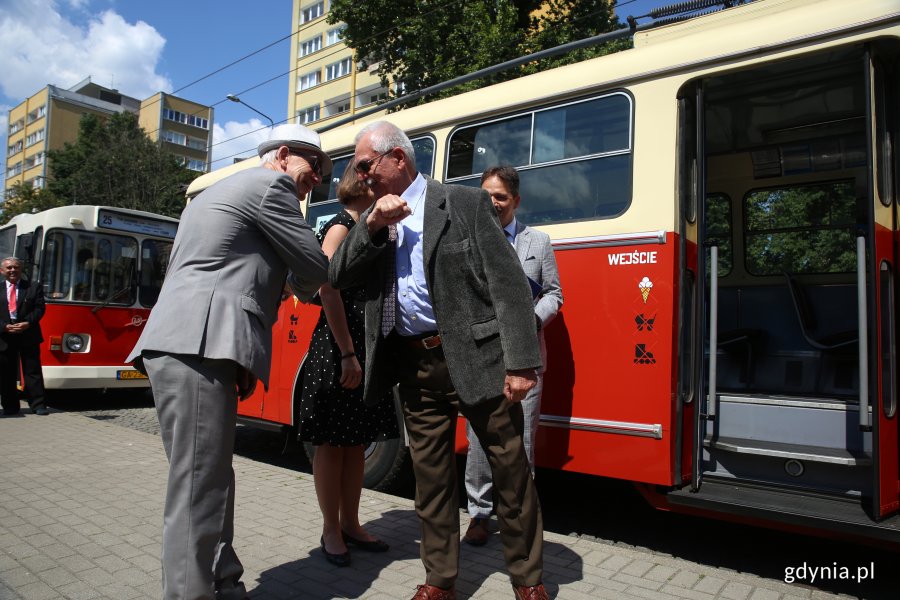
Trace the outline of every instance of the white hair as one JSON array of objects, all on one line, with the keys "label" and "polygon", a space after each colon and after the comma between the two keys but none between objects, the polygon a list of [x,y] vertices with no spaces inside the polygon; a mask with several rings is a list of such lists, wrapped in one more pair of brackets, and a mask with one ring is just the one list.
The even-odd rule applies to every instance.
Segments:
[{"label": "white hair", "polygon": [[372,149],[377,153],[387,152],[398,146],[403,151],[410,163],[415,164],[415,152],[413,146],[405,132],[391,122],[382,120],[374,122],[364,127],[355,137],[355,144],[358,144],[361,139],[368,134],[370,134],[370,141],[372,145]]},{"label": "white hair", "polygon": [[268,163],[275,163],[277,160],[277,153],[279,148],[275,148],[263,154],[260,158],[260,165],[264,165]]}]

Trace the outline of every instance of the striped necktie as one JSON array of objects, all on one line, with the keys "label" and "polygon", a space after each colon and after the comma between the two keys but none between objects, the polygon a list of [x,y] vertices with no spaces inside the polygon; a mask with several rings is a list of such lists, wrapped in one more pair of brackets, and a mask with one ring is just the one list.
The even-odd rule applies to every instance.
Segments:
[{"label": "striped necktie", "polygon": [[396,294],[397,288],[396,273],[397,227],[393,223],[388,230],[388,242],[385,249],[386,257],[385,273],[383,301],[382,324],[382,333],[384,337],[388,336],[394,328],[396,321]]}]

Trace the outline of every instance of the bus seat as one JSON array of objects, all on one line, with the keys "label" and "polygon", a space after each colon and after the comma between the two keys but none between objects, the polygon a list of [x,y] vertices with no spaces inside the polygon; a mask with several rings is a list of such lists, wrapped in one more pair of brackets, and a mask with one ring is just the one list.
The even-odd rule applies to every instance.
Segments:
[{"label": "bus seat", "polygon": [[743,328],[725,330],[717,332],[717,348],[730,353],[737,351],[742,352],[745,357],[744,368],[746,369],[745,373],[745,377],[742,378],[748,387],[753,386],[754,361],[753,363],[754,346],[757,346],[763,342],[765,338],[765,332],[759,329]]},{"label": "bus seat", "polygon": [[826,351],[832,351],[842,349],[851,349],[851,345],[858,343],[858,330],[840,331],[824,335],[817,335],[818,325],[810,304],[803,288],[791,274],[784,272],[795,312],[802,334],[809,345],[819,350]]}]

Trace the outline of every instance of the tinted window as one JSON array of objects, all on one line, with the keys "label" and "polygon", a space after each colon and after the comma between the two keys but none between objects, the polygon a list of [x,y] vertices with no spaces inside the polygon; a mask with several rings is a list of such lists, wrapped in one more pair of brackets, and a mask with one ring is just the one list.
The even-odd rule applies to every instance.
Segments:
[{"label": "tinted window", "polygon": [[632,183],[631,126],[631,98],[624,94],[614,94],[518,115],[505,119],[462,128],[453,133],[450,140],[447,181],[478,187],[482,172],[493,165],[512,165],[519,170],[522,201],[516,217],[528,224],[544,224],[609,217],[622,213],[630,203]]}]

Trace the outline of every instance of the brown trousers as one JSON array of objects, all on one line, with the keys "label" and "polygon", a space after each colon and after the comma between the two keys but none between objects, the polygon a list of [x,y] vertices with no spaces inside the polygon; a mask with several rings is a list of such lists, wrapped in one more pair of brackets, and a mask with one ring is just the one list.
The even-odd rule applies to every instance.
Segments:
[{"label": "brown trousers", "polygon": [[416,510],[422,525],[421,557],[426,570],[426,583],[446,589],[453,586],[458,573],[460,534],[460,510],[455,452],[455,440],[458,411],[469,420],[487,455],[493,475],[497,514],[506,564],[513,586],[534,586],[542,581],[542,518],[538,495],[532,478],[523,444],[523,415],[520,403],[509,403],[503,396],[472,406],[458,402],[441,347],[430,350],[411,348],[394,334],[391,338],[396,360],[394,366],[398,370],[400,397],[408,433],[416,483]]}]

